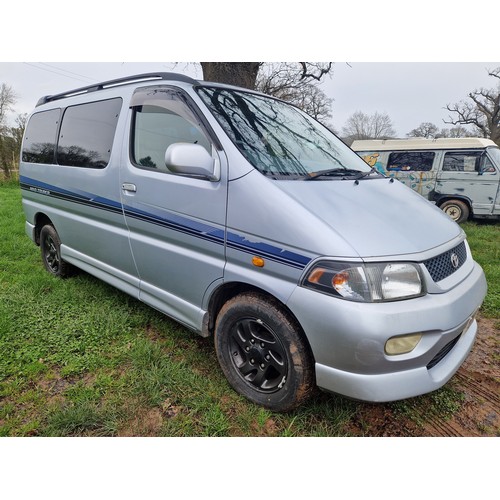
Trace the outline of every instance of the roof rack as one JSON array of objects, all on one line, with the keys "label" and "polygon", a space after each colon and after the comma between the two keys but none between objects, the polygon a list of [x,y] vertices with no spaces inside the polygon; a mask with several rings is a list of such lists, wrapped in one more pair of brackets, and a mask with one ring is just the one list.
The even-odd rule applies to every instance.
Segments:
[{"label": "roof rack", "polygon": [[172,80],[195,84],[199,82],[185,75],[175,73],[163,72],[157,73],[147,73],[135,75],[107,81],[71,90],[58,94],[41,97],[37,103],[37,107],[45,103],[73,96],[101,90],[107,88],[136,82],[152,80]]}]

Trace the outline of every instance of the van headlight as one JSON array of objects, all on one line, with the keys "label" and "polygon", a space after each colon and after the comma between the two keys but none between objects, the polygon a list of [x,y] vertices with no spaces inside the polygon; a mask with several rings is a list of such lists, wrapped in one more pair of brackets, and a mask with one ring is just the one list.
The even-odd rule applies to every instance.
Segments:
[{"label": "van headlight", "polygon": [[360,302],[375,302],[401,300],[420,296],[425,294],[419,269],[414,263],[378,263],[362,264],[322,261],[310,269],[302,281],[302,285],[337,297]]}]

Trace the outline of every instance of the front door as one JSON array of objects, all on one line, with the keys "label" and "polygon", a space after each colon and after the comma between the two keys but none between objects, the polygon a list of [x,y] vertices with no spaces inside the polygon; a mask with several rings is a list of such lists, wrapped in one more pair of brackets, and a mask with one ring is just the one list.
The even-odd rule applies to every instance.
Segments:
[{"label": "front door", "polygon": [[[130,234],[130,244],[141,282],[140,289],[140,299],[190,327],[199,330],[201,325],[203,297],[209,286],[216,281],[222,279],[225,262],[225,226],[227,191],[227,164],[224,153],[215,147],[208,132],[199,119],[195,108],[181,91],[168,87],[157,87],[153,90],[141,89],[134,96],[130,112],[130,151],[124,151],[121,176],[122,200],[125,215]],[[198,177],[174,175],[165,166],[165,152],[169,145],[178,142],[200,144],[221,164],[220,180],[210,181]]]},{"label": "front door", "polygon": [[477,216],[493,214],[499,183],[499,174],[484,150],[473,150],[469,151],[448,151],[444,152],[442,167],[437,177],[436,192],[443,195],[468,198],[472,204],[473,213]]}]

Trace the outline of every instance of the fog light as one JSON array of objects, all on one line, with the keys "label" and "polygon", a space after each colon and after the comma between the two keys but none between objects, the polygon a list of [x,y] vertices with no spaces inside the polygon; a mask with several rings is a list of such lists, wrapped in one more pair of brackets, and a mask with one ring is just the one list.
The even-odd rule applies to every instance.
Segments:
[{"label": "fog light", "polygon": [[407,353],[412,351],[416,346],[422,337],[422,334],[411,334],[391,338],[386,342],[385,347],[385,353],[388,355],[398,355]]}]

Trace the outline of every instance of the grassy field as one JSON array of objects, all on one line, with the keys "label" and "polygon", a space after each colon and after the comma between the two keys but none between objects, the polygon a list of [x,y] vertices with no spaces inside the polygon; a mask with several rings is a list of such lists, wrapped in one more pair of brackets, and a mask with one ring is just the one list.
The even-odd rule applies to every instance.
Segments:
[{"label": "grassy field", "polygon": [[[25,234],[19,187],[15,184],[0,184],[0,436],[348,436],[352,435],[350,423],[364,405],[341,397],[320,393],[303,407],[289,414],[275,414],[252,404],[235,394],[225,380],[217,364],[212,340],[199,337],[143,304],[82,272],[70,279],[58,280],[43,269],[38,249]],[[476,258],[484,267],[489,283],[489,293],[482,314],[500,320],[500,225],[468,223],[464,226]],[[439,416],[445,419],[461,398],[446,388],[431,395]],[[431,397],[423,396],[415,404],[428,405]],[[396,419],[400,406],[396,403],[385,407],[393,410]]]}]

